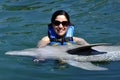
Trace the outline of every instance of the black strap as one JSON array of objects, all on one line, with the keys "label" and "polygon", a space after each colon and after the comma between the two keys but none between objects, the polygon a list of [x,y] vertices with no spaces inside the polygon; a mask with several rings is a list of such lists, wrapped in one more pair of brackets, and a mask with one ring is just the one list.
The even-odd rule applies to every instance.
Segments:
[{"label": "black strap", "polygon": [[65,38],[51,38],[50,41],[53,42],[64,42],[73,41],[73,37],[67,37]]}]

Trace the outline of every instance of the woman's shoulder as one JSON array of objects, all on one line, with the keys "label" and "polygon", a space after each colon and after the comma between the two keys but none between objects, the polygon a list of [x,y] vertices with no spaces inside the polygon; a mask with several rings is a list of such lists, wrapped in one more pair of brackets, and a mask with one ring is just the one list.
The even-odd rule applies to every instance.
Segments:
[{"label": "woman's shoulder", "polygon": [[49,37],[47,36],[45,36],[40,40],[45,41],[49,41]]},{"label": "woman's shoulder", "polygon": [[48,36],[46,36],[42,38],[38,43],[37,47],[41,47],[47,45],[50,41]]}]

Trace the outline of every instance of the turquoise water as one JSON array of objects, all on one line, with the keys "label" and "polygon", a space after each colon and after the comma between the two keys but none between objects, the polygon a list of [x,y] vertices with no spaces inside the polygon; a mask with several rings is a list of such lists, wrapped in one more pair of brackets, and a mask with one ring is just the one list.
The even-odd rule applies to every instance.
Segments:
[{"label": "turquoise water", "polygon": [[120,45],[120,13],[120,0],[0,0],[0,80],[53,80],[104,80],[119,80],[120,78],[120,63],[119,61],[115,62],[109,62],[101,65],[101,66],[108,67],[110,69],[107,71],[89,71],[74,67],[67,65],[60,65],[52,61],[36,62],[32,62],[33,58],[28,57],[8,56],[4,55],[4,53],[10,50],[19,50],[27,48],[31,48],[36,47],[37,43],[43,36],[47,35],[47,25],[50,21],[51,16],[53,12],[59,9],[63,9],[67,11],[70,15],[71,17],[71,21],[76,25],[75,30],[75,36],[81,37],[85,39],[90,43],[105,42],[111,43],[115,45]]}]

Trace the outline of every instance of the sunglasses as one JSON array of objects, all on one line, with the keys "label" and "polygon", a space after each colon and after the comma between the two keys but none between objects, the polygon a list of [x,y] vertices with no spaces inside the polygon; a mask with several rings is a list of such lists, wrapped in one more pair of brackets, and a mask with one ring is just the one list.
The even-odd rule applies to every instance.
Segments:
[{"label": "sunglasses", "polygon": [[69,24],[69,22],[67,21],[63,21],[61,22],[56,20],[52,23],[56,26],[59,26],[61,24],[64,26],[68,26]]}]

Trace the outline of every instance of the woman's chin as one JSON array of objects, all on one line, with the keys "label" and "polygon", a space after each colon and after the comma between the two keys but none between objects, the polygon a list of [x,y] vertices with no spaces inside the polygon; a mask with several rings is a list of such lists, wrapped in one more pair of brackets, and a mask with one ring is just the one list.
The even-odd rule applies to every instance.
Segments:
[{"label": "woman's chin", "polygon": [[63,36],[65,34],[63,33],[58,33],[59,36]]}]

